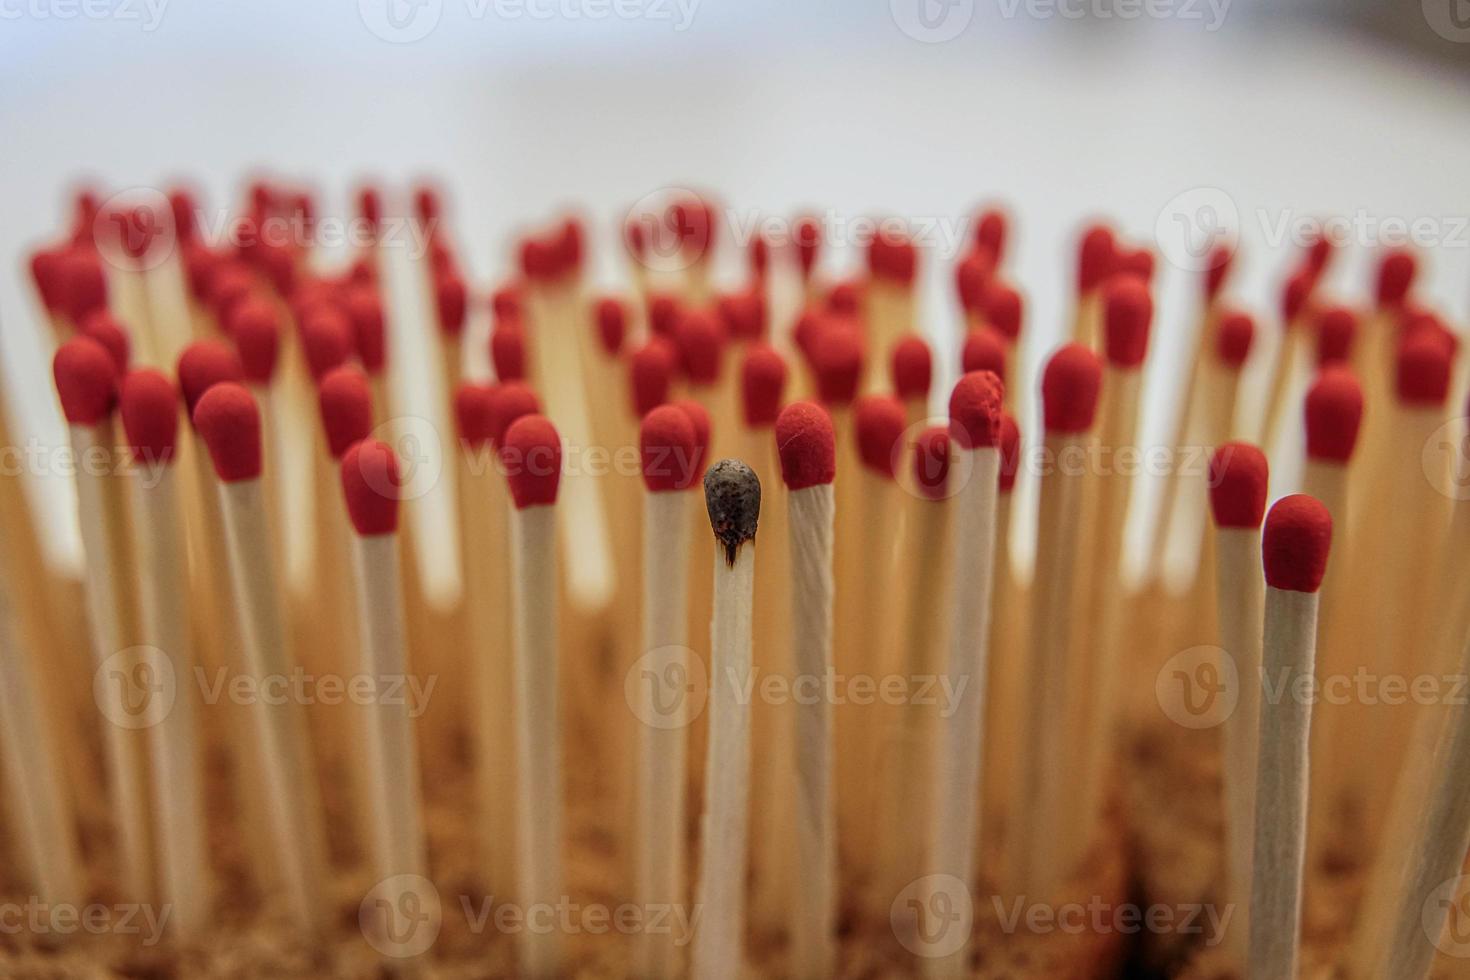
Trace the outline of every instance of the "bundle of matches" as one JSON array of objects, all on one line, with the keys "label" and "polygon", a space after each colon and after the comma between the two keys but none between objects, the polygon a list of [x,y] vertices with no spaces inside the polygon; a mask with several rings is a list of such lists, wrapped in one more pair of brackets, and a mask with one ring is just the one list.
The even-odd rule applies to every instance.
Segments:
[{"label": "bundle of matches", "polygon": [[[920,246],[886,221],[858,275],[827,279],[819,221],[799,217],[789,250],[755,237],[744,282],[725,292],[715,273],[721,213],[708,198],[679,193],[655,225],[627,224],[631,295],[591,296],[583,273],[592,238],[576,218],[525,235],[508,278],[482,293],[461,268],[439,194],[419,187],[410,211],[428,233],[422,255],[394,250],[381,191],[357,195],[368,244],[335,273],[311,235],[317,207],[300,191],[257,181],[234,229],[288,222],[295,236],[209,245],[187,191],[162,203],[79,200],[75,229],[32,262],[60,403],[76,453],[105,461],[75,470],[83,588],[43,558],[43,530],[14,476],[4,475],[0,728],[10,862],[4,889],[48,908],[102,901],[165,910],[156,941],[64,935],[49,917],[0,957],[67,975],[169,971],[192,976],[1123,976],[1161,944],[1132,923],[1156,903],[1206,901],[1237,910],[1219,944],[1175,951],[1171,973],[1285,978],[1334,962],[1350,976],[1424,977],[1459,867],[1470,839],[1465,711],[1438,705],[1411,715],[1272,695],[1322,668],[1449,669],[1470,625],[1470,606],[1448,563],[1470,517],[1397,480],[1444,421],[1456,345],[1432,313],[1411,304],[1412,258],[1388,257],[1369,318],[1315,295],[1332,250],[1315,245],[1289,281],[1277,356],[1257,355],[1254,319],[1224,304],[1230,251],[1212,253],[1169,449],[1204,448],[1209,473],[1171,469],[1141,591],[1122,582],[1135,481],[1122,462],[1141,425],[1153,322],[1153,255],[1095,224],[1080,239],[1073,322],[1055,351],[1039,350],[1006,267],[1008,216],[986,209],[953,273],[964,335],[948,341],[964,371],[943,388],[916,309]],[[1274,457],[1299,451],[1286,408],[1304,404],[1306,492],[1271,501],[1266,457],[1236,419],[1243,370],[1269,372],[1265,431]],[[1207,643],[1211,699],[1191,756],[1169,768],[1188,731],[1166,697],[1177,649]],[[1190,800],[1225,831],[1201,843],[1172,793],[1219,759],[1220,778]],[[1039,495],[1034,549],[1012,518],[1017,491]],[[1028,388],[1041,394],[1041,422],[1028,447],[1018,421]],[[1166,582],[1164,553],[1197,557],[1186,582]],[[1414,554],[1431,558],[1433,595],[1411,584]],[[429,418],[437,453],[405,419]],[[1319,929],[1321,902],[1347,910]],[[1357,891],[1328,880],[1351,865]],[[1352,600],[1389,589],[1394,606]]]}]

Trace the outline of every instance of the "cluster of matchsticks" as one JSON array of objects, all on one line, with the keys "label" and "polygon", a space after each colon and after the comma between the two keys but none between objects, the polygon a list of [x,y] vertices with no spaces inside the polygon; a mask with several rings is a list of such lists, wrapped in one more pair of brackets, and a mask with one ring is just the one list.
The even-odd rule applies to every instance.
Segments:
[{"label": "cluster of matchsticks", "polygon": [[[376,239],[334,274],[320,268],[309,198],[263,183],[253,187],[228,247],[205,242],[190,194],[114,212],[83,194],[71,234],[33,255],[32,279],[55,343],[54,383],[78,460],[74,475],[83,550],[86,649],[67,643],[65,598],[14,477],[4,483],[3,764],[18,883],[53,904],[91,895],[70,785],[98,746],[113,858],[105,894],[168,905],[179,941],[208,934],[217,893],[204,840],[212,818],[201,765],[212,739],[223,746],[256,883],[305,939],[341,928],[327,898],[330,857],[319,770],[332,769],[373,882],[435,874],[427,843],[420,742],[440,737],[379,687],[350,711],[250,700],[202,713],[189,673],[199,663],[257,679],[307,670],[369,680],[442,673],[450,728],[467,732],[474,791],[452,802],[476,829],[475,877],[489,892],[530,906],[566,895],[564,733],[602,747],[601,813],[623,896],[700,910],[691,948],[650,932],[633,940],[627,975],[737,977],[748,963],[798,978],[831,977],[865,923],[902,934],[957,881],[966,902],[988,892],[1051,901],[1085,888],[1089,853],[1123,844],[1107,821],[1130,692],[1158,669],[1132,639],[1150,612],[1119,584],[1132,475],[1091,463],[1136,441],[1151,326],[1153,259],[1096,225],[1081,238],[1072,339],[1044,359],[1039,466],[1025,465],[1016,418],[1024,301],[1006,271],[1007,218],[987,210],[954,273],[964,329],[962,371],[941,418],[930,418],[931,350],[915,329],[916,244],[885,230],[867,246],[864,276],[825,282],[819,223],[798,220],[790,249],[752,241],[746,282],[723,294],[711,282],[720,215],[706,200],[680,195],[656,224],[625,227],[631,295],[592,299],[584,282],[584,228],[573,219],[519,242],[517,275],[492,294],[488,337],[466,327],[485,307],[466,282],[433,191],[414,194],[414,217],[433,232],[424,256],[396,255]],[[1385,254],[1370,311],[1328,304],[1318,286],[1334,249],[1324,240],[1307,250],[1287,285],[1259,441],[1292,453],[1288,407],[1304,403],[1306,492],[1268,503],[1266,455],[1238,437],[1236,394],[1258,331],[1224,300],[1231,249],[1210,255],[1172,447],[1210,447],[1209,474],[1170,473],[1160,513],[1213,509],[1199,527],[1200,572],[1181,600],[1190,620],[1217,635],[1236,707],[1220,720],[1231,967],[1250,978],[1294,977],[1314,848],[1344,824],[1374,864],[1343,964],[1353,977],[1425,977],[1437,939],[1424,899],[1459,870],[1470,835],[1470,713],[1438,705],[1394,710],[1263,695],[1261,678],[1368,669],[1408,675],[1455,672],[1470,620],[1470,593],[1450,564],[1470,539],[1470,511],[1441,493],[1420,451],[1447,422],[1457,340],[1412,298],[1413,255]],[[424,529],[386,421],[402,414],[398,343],[430,355],[431,399],[447,425],[444,507],[459,544],[459,603],[436,606],[421,569]],[[830,678],[931,679],[954,699],[945,712],[912,698],[871,704],[830,696]],[[516,974],[551,978],[577,969],[556,929],[516,935]],[[1010,505],[1017,479],[1035,480],[1040,509],[1030,581],[1017,574]],[[971,971],[976,940],[926,956],[923,935],[898,935],[913,969],[948,977]],[[817,679],[829,696],[762,700],[758,675]],[[635,449],[635,468],[594,467],[585,448]],[[378,193],[362,192],[357,221],[381,228]],[[407,296],[388,296],[389,262],[407,262]],[[275,218],[297,230],[287,242],[249,233]],[[391,958],[400,939],[388,928],[373,945]]]}]

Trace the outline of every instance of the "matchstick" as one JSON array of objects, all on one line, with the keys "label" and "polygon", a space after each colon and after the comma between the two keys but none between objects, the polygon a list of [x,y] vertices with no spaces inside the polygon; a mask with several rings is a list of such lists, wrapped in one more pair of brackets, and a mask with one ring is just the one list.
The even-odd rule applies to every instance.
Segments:
[{"label": "matchstick", "polygon": [[696,905],[705,916],[694,942],[692,976],[716,980],[732,980],[743,973],[744,902],[750,756],[749,735],[749,707],[742,694],[752,671],[752,619],[754,588],[754,543],[760,511],[761,489],[757,475],[738,460],[724,460],[709,468],[704,480],[706,505],[716,542],[714,561],[715,582],[712,624],[709,759],[705,769],[705,810],[701,823],[702,852]]},{"label": "matchstick", "polygon": [[[240,618],[245,670],[258,679],[289,673],[277,570],[263,501],[260,417],[258,407],[247,389],[231,381],[214,384],[200,397],[193,411],[194,426],[208,449],[219,483],[218,489],[234,603]],[[289,908],[301,931],[316,933],[326,924],[320,885],[323,881],[321,831],[310,818],[321,811],[298,704],[272,705],[262,701],[249,706],[248,717],[258,748],[257,763],[263,767],[262,785],[267,796],[266,814],[272,842],[279,856],[278,868],[286,887]]]},{"label": "matchstick", "polygon": [[1220,645],[1234,665],[1239,696],[1234,710],[1223,719],[1222,738],[1225,839],[1226,898],[1238,912],[1229,937],[1237,966],[1243,969],[1246,962],[1251,883],[1257,743],[1261,695],[1261,630],[1264,584],[1260,568],[1261,524],[1267,499],[1269,478],[1266,457],[1257,447],[1244,443],[1225,443],[1216,449],[1210,462],[1210,505],[1217,533],[1215,555],[1215,584],[1218,596]]},{"label": "matchstick", "polygon": [[1101,367],[1096,354],[1076,342],[1060,348],[1047,363],[1041,384],[1048,468],[1040,478],[1038,530],[1031,607],[1029,713],[1027,744],[1034,747],[1034,762],[1028,769],[1028,808],[1036,816],[1028,838],[1026,869],[1023,879],[1026,894],[1046,895],[1073,869],[1067,863],[1079,855],[1060,853],[1057,845],[1075,814],[1063,812],[1062,801],[1068,797],[1068,782],[1078,774],[1066,740],[1069,704],[1080,704],[1087,693],[1084,676],[1069,669],[1076,570],[1083,541],[1082,490],[1091,462],[1088,453],[1101,380]]},{"label": "matchstick", "polygon": [[1282,307],[1283,330],[1276,354],[1267,403],[1260,430],[1261,444],[1274,454],[1278,442],[1284,438],[1281,426],[1289,396],[1300,388],[1309,340],[1306,328],[1311,312],[1312,295],[1317,285],[1317,274],[1308,266],[1298,270],[1288,281],[1283,290]]},{"label": "matchstick", "polygon": [[[992,280],[986,289],[983,308],[983,318],[986,326],[1003,341],[1006,372],[1001,375],[1003,379],[1017,376],[1020,369],[1021,339],[1024,321],[1025,301],[1019,290],[1009,283]],[[1018,397],[1015,385],[1008,385],[1006,393],[1008,410],[1013,412],[1017,410],[1016,402]]]},{"label": "matchstick", "polygon": [[419,769],[413,724],[407,702],[387,703],[384,693],[407,676],[406,646],[397,536],[402,479],[396,454],[385,443],[368,439],[355,443],[342,457],[340,473],[347,512],[354,529],[352,556],[360,640],[359,673],[373,680],[373,700],[362,715],[362,747],[367,763],[369,790],[367,796],[374,815],[375,872],[381,879],[404,874],[422,875],[426,864]]},{"label": "matchstick", "polygon": [[[670,677],[687,677],[693,655],[688,649],[685,572],[689,564],[689,496],[695,480],[697,436],[689,414],[675,405],[655,406],[641,422],[639,442],[644,485],[643,520],[642,656],[658,653],[637,681],[635,713],[640,722],[634,871],[635,893],[641,903],[676,906],[682,903],[685,889],[685,762],[689,709],[686,691],[664,689]],[[644,932],[637,941],[635,970],[641,977],[672,977],[679,973],[679,951],[666,936]]]},{"label": "matchstick", "polygon": [[926,417],[928,408],[927,404],[932,378],[932,353],[928,344],[922,337],[910,333],[894,344],[890,357],[890,379],[894,394],[904,403],[908,427],[916,425]]},{"label": "matchstick", "polygon": [[992,594],[991,658],[985,742],[982,826],[995,828],[993,835],[1007,845],[992,875],[1001,895],[1017,894],[1021,847],[1014,845],[1021,833],[1025,755],[1022,749],[1026,676],[1023,587],[1013,569],[1011,520],[1015,485],[1021,462],[1019,426],[1012,415],[1006,412],[1001,419],[999,442],[1001,461],[997,498],[995,578]]},{"label": "matchstick", "polygon": [[171,922],[180,935],[196,932],[208,910],[208,864],[205,848],[199,741],[191,684],[186,681],[194,667],[189,634],[186,548],[175,468],[180,398],[172,382],[157,370],[138,370],[125,377],[119,409],[133,457],[133,510],[137,536],[143,642],[169,659],[176,690],[171,709],[161,713],[147,730],[152,773],[154,831],[159,869],[158,882],[161,902],[175,911]]},{"label": "matchstick", "polygon": [[1114,272],[1117,264],[1117,245],[1113,230],[1103,222],[1087,226],[1079,242],[1078,249],[1076,302],[1071,340],[1086,346],[1096,346],[1100,330],[1099,289]]},{"label": "matchstick", "polygon": [[1310,701],[1293,693],[1314,671],[1319,588],[1326,568],[1332,533],[1332,519],[1322,503],[1301,493],[1280,499],[1267,514],[1261,539],[1265,585],[1262,675],[1285,682],[1286,697],[1262,699],[1258,739],[1250,916],[1248,975],[1254,980],[1294,980],[1297,974],[1308,784],[1308,748],[1311,713]]},{"label": "matchstick", "polygon": [[[518,889],[523,903],[557,903],[562,893],[561,827],[563,806],[557,682],[558,611],[555,507],[561,475],[562,449],[559,435],[549,420],[537,414],[519,417],[506,431],[500,450],[514,507],[510,520],[513,611],[513,655],[516,710]],[[559,933],[527,929],[520,934],[520,969],[526,976],[540,978],[558,977],[564,969]]]},{"label": "matchstick", "polygon": [[[75,468],[78,513],[85,560],[84,587],[92,651],[98,671],[109,665],[109,659],[130,645],[124,628],[129,617],[123,578],[132,574],[126,529],[118,495],[121,489],[111,471],[113,420],[118,384],[116,363],[105,348],[89,338],[75,337],[60,345],[53,360],[53,375],[75,455],[83,463]],[[109,696],[102,726],[105,769],[114,817],[120,861],[119,878],[123,891],[135,900],[145,901],[151,892],[146,776],[140,755],[138,733],[108,719],[127,717],[128,687],[112,675],[94,687],[94,696]]]},{"label": "matchstick", "polygon": [[[792,571],[794,669],[797,677],[825,678],[832,667],[832,598],[833,481],[836,468],[835,437],[831,419],[817,404],[799,401],[785,407],[776,421],[775,434],[783,480],[787,488]],[[796,714],[798,895],[793,907],[791,974],[801,980],[831,976],[835,968],[836,836],[831,705],[823,697],[798,706]]]},{"label": "matchstick", "polygon": [[1315,328],[1316,344],[1316,361],[1318,369],[1333,365],[1354,363],[1359,331],[1358,315],[1354,310],[1345,306],[1337,305],[1324,308],[1317,313]]},{"label": "matchstick", "polygon": [[890,350],[897,341],[914,323],[915,284],[918,268],[918,250],[906,232],[899,232],[881,226],[872,239],[868,251],[869,277],[863,299],[868,344],[878,356],[870,357],[868,376],[863,386],[864,390],[875,390],[881,381],[881,371],[886,367],[880,354]]},{"label": "matchstick", "polygon": [[[950,690],[965,690],[952,715],[940,723],[934,798],[936,802],[931,865],[940,873],[951,875],[970,887],[975,878],[983,759],[981,737],[984,728],[992,583],[994,579],[995,523],[1000,465],[999,434],[1004,399],[1002,381],[991,371],[973,371],[961,377],[949,400],[950,423],[961,469],[969,475],[955,495],[956,516],[948,597],[949,641],[944,668]],[[950,958],[927,958],[924,971],[931,977],[964,972],[966,943]]]}]

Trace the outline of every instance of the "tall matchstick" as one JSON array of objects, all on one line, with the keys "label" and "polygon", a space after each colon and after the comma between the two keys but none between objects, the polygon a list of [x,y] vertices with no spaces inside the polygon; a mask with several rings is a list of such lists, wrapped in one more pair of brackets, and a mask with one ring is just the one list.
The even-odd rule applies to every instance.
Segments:
[{"label": "tall matchstick", "polygon": [[[1251,980],[1293,980],[1297,974],[1308,786],[1308,752],[1311,706],[1307,699],[1288,693],[1285,697],[1262,700],[1258,734],[1248,971]],[[1267,515],[1262,536],[1262,553],[1266,584],[1262,654],[1263,676],[1283,681],[1285,692],[1294,692],[1314,671],[1319,586],[1325,574],[1332,535],[1332,518],[1320,501],[1299,493],[1279,500]]]},{"label": "tall matchstick", "polygon": [[1099,289],[1116,269],[1118,248],[1113,230],[1106,224],[1100,222],[1089,226],[1084,230],[1078,244],[1077,281],[1076,303],[1071,341],[1088,346],[1095,346],[1100,332],[1100,304]]},{"label": "tall matchstick", "polygon": [[726,459],[709,468],[704,480],[706,505],[716,542],[714,561],[715,581],[712,624],[709,759],[705,769],[705,810],[701,823],[702,858],[696,905],[705,917],[694,942],[692,975],[713,980],[732,980],[743,972],[744,903],[750,755],[749,736],[749,708],[742,696],[752,671],[752,619],[754,588],[754,543],[760,511],[761,489],[757,475],[741,461]]},{"label": "tall matchstick", "polygon": [[[118,385],[116,363],[105,348],[89,338],[75,337],[59,346],[53,361],[53,375],[75,454],[85,463],[75,468],[79,522],[85,556],[84,585],[93,656],[98,670],[129,645],[124,626],[128,619],[123,577],[131,575],[118,481],[108,472]],[[140,902],[149,895],[151,884],[148,829],[146,822],[146,777],[139,751],[138,733],[110,721],[102,725],[106,770],[121,858],[120,880],[126,893]],[[93,690],[104,696],[116,695],[104,717],[125,717],[128,692],[110,676]]]},{"label": "tall matchstick", "polygon": [[171,709],[158,716],[148,731],[161,902],[174,909],[173,925],[182,935],[197,930],[207,910],[207,871],[198,732],[190,685],[182,682],[194,668],[186,603],[187,562],[175,464],[181,400],[172,382],[157,370],[132,371],[123,382],[119,410],[134,460],[133,501],[140,569],[140,597],[144,643],[166,656],[175,676],[175,694]]},{"label": "tall matchstick", "polygon": [[[649,674],[637,679],[636,716],[640,719],[637,812],[634,864],[635,893],[641,903],[677,906],[683,901],[685,882],[685,763],[689,706],[686,692],[662,690],[671,676],[681,683],[687,676],[688,645],[685,572],[689,564],[689,509],[696,468],[697,436],[689,415],[678,406],[666,405],[653,408],[641,422],[639,442],[644,483],[643,524],[642,655],[663,651],[669,656],[657,658]],[[638,975],[656,978],[678,975],[678,950],[667,937],[646,932],[638,938],[635,963]]]},{"label": "tall matchstick", "polygon": [[367,760],[370,806],[374,814],[375,870],[381,878],[404,874],[422,874],[425,866],[425,844],[421,816],[421,786],[413,725],[407,702],[389,703],[384,694],[407,677],[405,629],[397,536],[402,479],[396,455],[388,445],[375,440],[358,441],[342,457],[340,476],[347,512],[353,526],[352,573],[355,584],[360,643],[359,673],[373,680],[373,699],[363,714],[362,746]]},{"label": "tall matchstick", "polygon": [[[950,555],[949,642],[943,669],[949,678],[945,689],[963,692],[952,715],[940,723],[931,865],[969,885],[974,881],[983,754],[981,740],[984,728],[992,583],[994,578],[995,524],[1000,466],[999,434],[1004,399],[1002,381],[991,371],[965,373],[953,390],[949,403],[950,424],[958,458],[968,477],[956,493],[954,541]],[[964,971],[964,946],[951,958],[925,959],[926,973],[932,977]]]},{"label": "tall matchstick", "polygon": [[1225,839],[1226,897],[1238,909],[1231,933],[1232,951],[1238,966],[1244,968],[1247,949],[1254,819],[1255,772],[1261,693],[1261,628],[1265,586],[1260,569],[1261,525],[1267,498],[1269,477],[1266,457],[1257,447],[1244,443],[1226,443],[1216,449],[1210,463],[1210,503],[1217,533],[1215,555],[1215,583],[1218,596],[1220,645],[1234,663],[1239,692],[1235,710],[1225,717],[1222,728],[1223,786],[1225,805]]},{"label": "tall matchstick", "polygon": [[[518,888],[523,903],[558,903],[563,887],[561,836],[563,802],[557,679],[558,618],[555,508],[562,467],[562,441],[552,423],[541,415],[525,415],[507,428],[500,450],[512,497],[511,534],[514,686],[516,693]],[[521,933],[521,971],[533,978],[557,977],[563,970],[562,944],[556,931],[526,930]]]},{"label": "tall matchstick", "polygon": [[[271,548],[261,480],[261,422],[258,407],[247,389],[231,381],[212,385],[193,407],[193,424],[207,447],[216,473],[234,603],[240,617],[245,670],[258,681],[289,673],[277,567]],[[271,840],[279,855],[279,872],[284,879],[290,909],[301,930],[314,933],[326,924],[321,889],[322,828],[314,824],[313,816],[321,812],[304,729],[297,704],[271,705],[262,700],[250,706],[248,716],[257,747]]]},{"label": "tall matchstick", "polygon": [[922,337],[910,334],[904,337],[895,344],[890,356],[890,378],[894,394],[904,403],[908,426],[914,426],[927,416],[927,402],[932,379],[932,353],[928,344]]},{"label": "tall matchstick", "polygon": [[[775,435],[783,479],[787,487],[794,619],[793,644],[795,676],[825,679],[832,668],[833,530],[834,504],[832,483],[836,468],[835,437],[831,419],[817,404],[799,401],[784,408],[776,422]],[[798,706],[796,722],[796,820],[799,894],[793,911],[791,973],[801,980],[831,976],[835,966],[836,826],[834,799],[832,717],[828,699],[818,697]]]},{"label": "tall matchstick", "polygon": [[1034,762],[1028,769],[1028,805],[1036,816],[1027,847],[1027,870],[1023,880],[1029,894],[1046,894],[1073,868],[1065,865],[1077,854],[1060,852],[1057,844],[1074,815],[1062,810],[1075,770],[1066,736],[1068,708],[1088,695],[1084,678],[1069,669],[1077,562],[1083,541],[1082,490],[1091,463],[1088,453],[1101,380],[1101,365],[1094,352],[1073,342],[1059,349],[1047,363],[1041,383],[1048,469],[1041,476],[1037,543],[1031,613],[1028,746],[1033,746]]}]

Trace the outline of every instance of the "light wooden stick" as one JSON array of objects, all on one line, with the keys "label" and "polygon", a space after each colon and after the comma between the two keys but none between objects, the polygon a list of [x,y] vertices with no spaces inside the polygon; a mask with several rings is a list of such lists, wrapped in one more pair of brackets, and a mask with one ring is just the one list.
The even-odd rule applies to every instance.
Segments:
[{"label": "light wooden stick", "polygon": [[1263,534],[1263,561],[1267,585],[1264,608],[1262,676],[1281,686],[1282,697],[1262,699],[1259,725],[1252,866],[1248,975],[1255,980],[1294,980],[1297,974],[1308,791],[1308,753],[1311,706],[1308,699],[1298,696],[1300,685],[1314,671],[1318,594],[1331,540],[1332,519],[1318,501],[1302,494],[1279,500],[1267,517]]},{"label": "light wooden stick", "polygon": [[752,469],[737,460],[724,460],[710,468],[705,478],[706,505],[715,535],[713,616],[711,626],[711,682],[709,756],[705,771],[705,810],[701,825],[702,856],[696,906],[704,917],[695,938],[692,976],[715,980],[731,980],[742,973],[745,871],[750,754],[749,737],[749,706],[743,694],[752,671],[752,624],[755,554],[754,541],[760,508],[760,483]]}]

